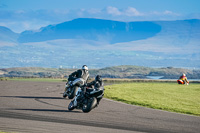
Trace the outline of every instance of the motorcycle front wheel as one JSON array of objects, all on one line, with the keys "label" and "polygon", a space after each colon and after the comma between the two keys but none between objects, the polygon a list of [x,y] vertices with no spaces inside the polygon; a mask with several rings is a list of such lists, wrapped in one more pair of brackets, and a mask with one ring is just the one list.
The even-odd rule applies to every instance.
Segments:
[{"label": "motorcycle front wheel", "polygon": [[76,91],[79,89],[77,88],[79,87],[75,86],[70,90],[72,91],[68,93],[68,97],[69,99],[73,99],[75,97],[76,93]]},{"label": "motorcycle front wheel", "polygon": [[63,98],[66,98],[67,96],[66,90],[63,94]]},{"label": "motorcycle front wheel", "polygon": [[97,104],[97,99],[94,97],[91,98],[87,100],[89,101],[87,103],[83,105],[82,110],[84,113],[88,113],[89,112],[94,108],[95,108],[95,107]]},{"label": "motorcycle front wheel", "polygon": [[68,110],[73,110],[75,108],[72,100],[68,106]]}]

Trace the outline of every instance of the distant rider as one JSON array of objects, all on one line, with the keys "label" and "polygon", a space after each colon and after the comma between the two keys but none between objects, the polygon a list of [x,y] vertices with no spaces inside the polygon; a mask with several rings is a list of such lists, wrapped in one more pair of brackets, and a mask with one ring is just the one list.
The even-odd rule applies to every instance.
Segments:
[{"label": "distant rider", "polygon": [[187,84],[188,86],[189,82],[187,79],[186,75],[183,73],[181,77],[180,75],[180,78],[177,80],[178,84]]}]

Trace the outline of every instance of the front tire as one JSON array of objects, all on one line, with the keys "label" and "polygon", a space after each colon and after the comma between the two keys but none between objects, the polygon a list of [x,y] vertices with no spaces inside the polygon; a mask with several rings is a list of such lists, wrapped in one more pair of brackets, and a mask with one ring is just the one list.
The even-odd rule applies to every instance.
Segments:
[{"label": "front tire", "polygon": [[91,98],[87,100],[89,101],[87,103],[83,105],[82,110],[84,113],[88,113],[89,112],[94,108],[95,108],[95,107],[97,104],[97,99],[94,97]]},{"label": "front tire", "polygon": [[67,96],[66,90],[63,94],[63,98],[66,98]]},{"label": "front tire", "polygon": [[69,93],[68,97],[69,99],[73,99],[75,97],[76,93],[76,91],[79,89],[77,88],[79,87],[75,86],[71,89],[73,90]]},{"label": "front tire", "polygon": [[75,108],[72,100],[68,106],[68,110],[70,110],[70,111],[74,109]]}]

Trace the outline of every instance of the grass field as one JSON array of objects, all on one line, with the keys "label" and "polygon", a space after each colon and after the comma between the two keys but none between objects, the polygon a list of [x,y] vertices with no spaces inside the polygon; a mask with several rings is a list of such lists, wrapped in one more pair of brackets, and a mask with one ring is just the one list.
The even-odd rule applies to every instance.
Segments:
[{"label": "grass field", "polygon": [[142,83],[134,82],[136,83],[131,83],[115,84],[107,86],[105,86],[105,97],[111,99],[123,102],[130,104],[137,105],[158,109],[174,112],[189,114],[200,116],[200,84],[180,85],[176,83],[160,83],[146,82]]}]

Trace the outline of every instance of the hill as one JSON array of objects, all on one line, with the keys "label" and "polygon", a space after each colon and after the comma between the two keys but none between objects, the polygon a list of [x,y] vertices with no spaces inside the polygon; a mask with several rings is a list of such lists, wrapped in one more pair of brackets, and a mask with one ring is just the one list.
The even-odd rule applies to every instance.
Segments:
[{"label": "hill", "polygon": [[[115,66],[113,67],[108,67],[100,69],[90,69],[89,71],[91,79],[92,78],[94,78],[97,74],[102,75],[103,78],[122,78],[141,79],[146,79],[152,76],[159,76],[160,78],[167,79],[175,79],[179,78],[182,73],[185,73],[189,79],[200,79],[200,70],[195,70],[179,68],[168,67],[166,68],[155,68],[136,66]],[[78,69],[66,69],[62,68],[58,69],[54,68],[43,68],[27,67],[25,68],[12,68],[0,69],[0,77],[38,77],[63,78],[67,78],[69,74]]]},{"label": "hill", "polygon": [[17,33],[15,33],[8,28],[1,26],[0,27],[0,41],[4,41],[7,42],[5,41],[10,42],[17,42],[17,40],[19,36],[19,34]]},{"label": "hill", "polygon": [[18,37],[19,37],[19,34],[17,33],[15,33],[8,28],[3,26],[0,26],[0,47],[5,46],[11,46],[16,45]]},{"label": "hill", "polygon": [[63,39],[81,39],[97,41],[106,42],[112,44],[116,43],[133,41],[138,40],[145,39],[153,36],[159,32],[160,32],[161,28],[159,25],[152,22],[122,22],[107,20],[98,19],[86,18],[81,18],[55,25],[50,25],[46,27],[41,28],[40,30],[35,32],[33,31],[25,31],[21,33],[18,39],[20,43],[34,42],[38,42],[50,40]]},{"label": "hill", "polygon": [[132,65],[152,67],[165,67],[170,66],[182,68],[200,68],[200,49],[199,45],[200,39],[200,20],[194,19],[188,20],[166,21],[123,22],[108,20],[83,18],[43,27],[36,31],[25,31],[20,34],[13,33],[12,31],[4,27],[4,30],[0,30],[0,55],[1,57],[0,68],[21,67],[41,67],[58,68],[61,66],[68,68],[78,67],[82,64],[86,64],[93,68],[100,68],[112,66],[127,65]]}]

